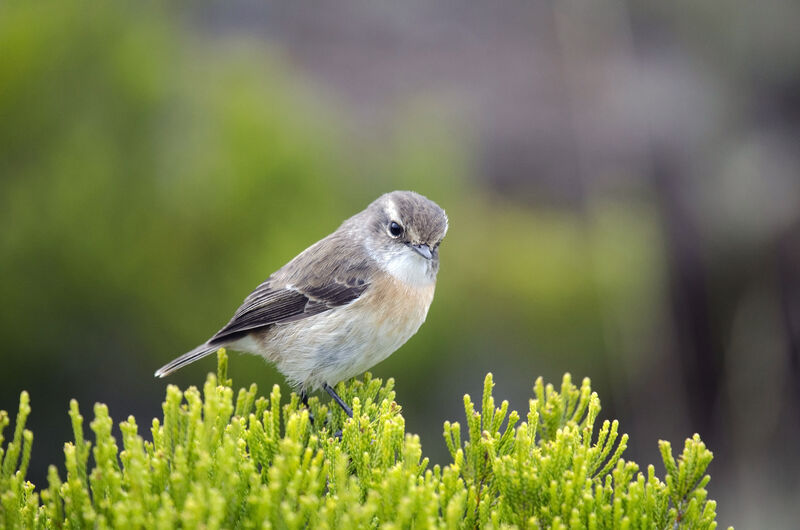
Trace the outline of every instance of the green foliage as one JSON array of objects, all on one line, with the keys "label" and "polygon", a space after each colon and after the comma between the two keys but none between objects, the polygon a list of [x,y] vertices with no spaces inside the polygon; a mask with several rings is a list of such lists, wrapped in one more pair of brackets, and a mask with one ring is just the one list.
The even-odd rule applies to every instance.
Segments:
[{"label": "green foliage", "polygon": [[[89,404],[115,393],[138,397],[129,404],[138,410],[161,398],[158,386],[138,384],[168,357],[192,347],[223,325],[250,291],[276,269],[385,191],[412,188],[439,202],[449,213],[452,228],[442,248],[442,268],[428,321],[409,349],[386,360],[379,370],[422,386],[448,385],[465,374],[447,369],[456,363],[468,366],[471,378],[488,372],[483,353],[489,344],[501,353],[500,362],[531,369],[551,379],[566,371],[602,374],[596,365],[621,356],[630,378],[649,377],[651,348],[606,340],[611,335],[647,341],[658,324],[663,268],[657,214],[646,201],[593,205],[590,224],[581,213],[540,200],[505,200],[482,187],[472,128],[463,126],[463,111],[427,96],[402,98],[379,111],[386,128],[369,126],[323,82],[274,39],[267,39],[251,24],[208,24],[206,3],[103,2],[88,13],[85,0],[0,2],[0,269],[8,280],[0,282],[0,298],[10,310],[0,312],[0,335],[7,350],[0,376],[0,408],[12,408],[23,387],[38,398],[36,420],[53,428],[47,439],[40,434],[29,475],[42,482],[47,469],[37,463],[60,458],[60,442],[71,436],[61,415],[70,396]],[[240,359],[236,368],[268,390],[278,373],[254,355]],[[403,405],[420,412],[413,420],[431,431],[419,432],[426,441],[438,435],[440,419],[427,417],[420,393],[406,393]],[[199,363],[176,376],[176,381],[203,381]],[[437,445],[430,455],[443,462],[447,451]],[[606,389],[614,380],[593,379],[596,389]]]},{"label": "green foliage", "polygon": [[[505,401],[496,408],[491,374],[486,376],[480,412],[468,395],[464,397],[466,417],[465,440],[459,423],[444,423],[444,437],[452,458],[451,465],[430,467],[416,435],[406,433],[400,406],[394,401],[393,380],[383,383],[368,374],[336,389],[353,405],[353,419],[312,397],[308,411],[294,394],[284,403],[277,384],[268,397],[258,396],[255,384],[235,394],[227,377],[227,356],[220,350],[217,376],[209,374],[202,392],[193,386],[183,392],[170,384],[163,406],[163,420],[154,419],[150,430],[152,441],[145,441],[133,416],[119,424],[122,449],[112,434],[113,423],[104,404],[94,405],[94,444],[84,439],[83,418],[74,399],[69,406],[75,441],[65,443],[66,482],[51,465],[48,488],[39,492],[24,477],[31,453],[32,434],[24,428],[30,409],[27,393],[22,392],[13,440],[0,449],[0,528],[198,528],[356,528],[367,527],[404,528],[716,528],[715,502],[707,499],[708,467],[713,455],[695,434],[676,461],[668,442],[660,442],[667,481],[658,480],[652,465],[642,474],[636,464],[622,459],[628,436],[619,434],[617,421],[595,425],[601,406],[587,379],[577,388],[565,374],[560,391],[537,380],[525,422]],[[0,441],[10,418],[4,410],[0,414]]]}]

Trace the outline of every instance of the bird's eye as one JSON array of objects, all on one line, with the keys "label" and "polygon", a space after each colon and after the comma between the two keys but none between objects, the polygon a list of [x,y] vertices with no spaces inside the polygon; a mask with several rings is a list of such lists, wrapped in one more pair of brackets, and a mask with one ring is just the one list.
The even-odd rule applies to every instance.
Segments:
[{"label": "bird's eye", "polygon": [[400,237],[403,233],[403,227],[393,220],[389,225],[388,230],[390,235],[395,238]]}]

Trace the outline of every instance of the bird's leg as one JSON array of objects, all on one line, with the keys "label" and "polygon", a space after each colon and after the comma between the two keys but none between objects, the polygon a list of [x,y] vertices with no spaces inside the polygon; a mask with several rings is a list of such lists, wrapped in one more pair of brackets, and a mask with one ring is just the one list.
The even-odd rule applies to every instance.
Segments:
[{"label": "bird's leg", "polygon": [[312,425],[314,424],[314,417],[310,409],[308,401],[308,394],[307,392],[304,388],[300,393],[300,398],[302,403],[308,411],[310,420]]},{"label": "bird's leg", "polygon": [[324,382],[323,387],[338,404],[351,419],[353,415],[352,410],[342,399],[335,391],[333,388]]}]

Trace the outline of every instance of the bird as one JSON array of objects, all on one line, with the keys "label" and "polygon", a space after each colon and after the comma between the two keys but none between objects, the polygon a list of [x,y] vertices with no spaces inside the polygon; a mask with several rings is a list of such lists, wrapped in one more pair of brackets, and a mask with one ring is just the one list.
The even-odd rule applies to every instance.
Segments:
[{"label": "bird", "polygon": [[228,323],[204,343],[158,369],[154,376],[161,378],[222,348],[258,355],[275,365],[308,406],[309,393],[322,389],[352,418],[352,410],[334,390],[335,384],[361,374],[393,353],[415,334],[426,319],[433,298],[439,265],[439,247],[449,228],[448,216],[441,207],[423,195],[410,191],[394,191],[380,196],[360,212],[347,219],[333,232],[309,247],[272,274],[249,294]]}]

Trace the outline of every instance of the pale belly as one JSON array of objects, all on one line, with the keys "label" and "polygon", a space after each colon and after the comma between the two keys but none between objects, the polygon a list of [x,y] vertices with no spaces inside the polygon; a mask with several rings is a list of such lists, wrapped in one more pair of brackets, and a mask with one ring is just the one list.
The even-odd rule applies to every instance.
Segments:
[{"label": "pale belly", "polygon": [[273,363],[292,385],[313,391],[325,384],[334,385],[340,381],[359,375],[390,355],[414,335],[425,320],[434,292],[434,284],[417,287],[410,287],[394,279],[389,279],[371,286],[359,299],[348,305],[298,321],[274,325],[261,333],[249,336],[232,346],[261,355]]}]

